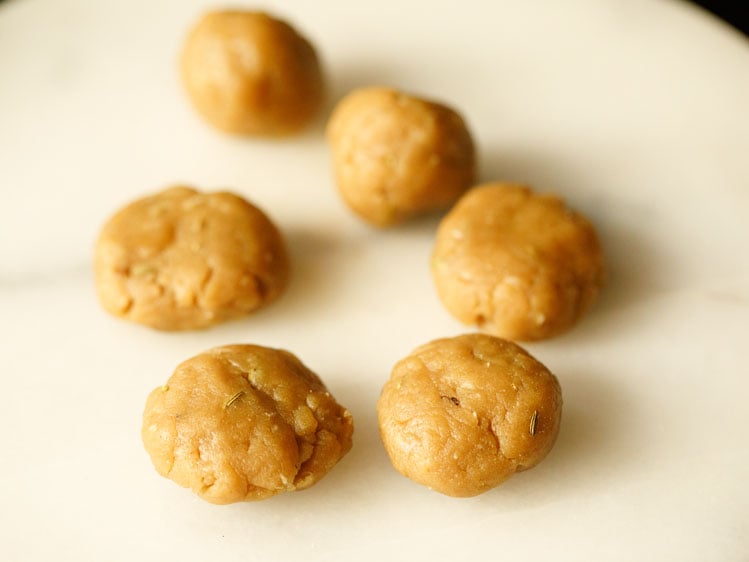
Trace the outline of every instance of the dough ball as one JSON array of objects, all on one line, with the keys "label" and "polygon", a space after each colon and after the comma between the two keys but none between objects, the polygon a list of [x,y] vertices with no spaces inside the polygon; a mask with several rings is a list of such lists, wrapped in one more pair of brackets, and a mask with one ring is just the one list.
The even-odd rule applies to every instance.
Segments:
[{"label": "dough ball", "polygon": [[552,195],[536,195],[527,186],[493,183],[471,189],[444,218],[439,226],[432,258],[432,271],[439,297],[450,312],[464,323],[477,325],[495,335],[514,340],[539,340],[559,334],[572,326],[596,299],[605,277],[604,256],[595,228],[581,215],[567,208],[561,199]]},{"label": "dough ball", "polygon": [[231,345],[208,350],[180,364],[165,385],[154,390],[148,397],[143,417],[142,436],[145,447],[157,471],[180,485],[191,489],[203,499],[218,504],[265,499],[281,492],[305,489],[319,481],[352,447],[353,422],[350,413],[336,402],[318,377],[289,352],[252,345]]},{"label": "dough ball", "polygon": [[473,141],[464,121],[454,110],[438,103],[417,98],[389,88],[373,87],[354,91],[341,100],[334,110],[326,131],[332,152],[334,170],[340,194],[348,206],[363,219],[376,226],[384,227],[398,223],[418,214],[447,208],[473,183],[476,165]]},{"label": "dough ball", "polygon": [[219,129],[232,134],[274,136],[296,132],[309,122],[321,107],[324,100],[324,81],[319,61],[313,46],[290,25],[265,13],[249,11],[213,11],[204,16],[188,35],[181,57],[181,66],[183,82],[194,105],[206,120]]},{"label": "dough ball", "polygon": [[561,389],[555,376],[524,350],[511,342],[483,334],[470,334],[453,338],[436,340],[422,346],[395,365],[390,380],[385,384],[377,405],[381,438],[394,467],[405,476],[443,494],[459,497],[478,495],[500,484],[515,473],[535,466],[549,453],[556,439],[560,424],[562,404]]},{"label": "dough ball", "polygon": [[102,306],[112,314],[162,330],[180,330],[202,328],[249,313],[275,300],[285,288],[289,274],[289,264],[286,250],[279,231],[264,213],[243,199],[230,193],[202,193],[187,187],[173,187],[158,194],[135,201],[115,214],[104,227],[96,244],[94,265],[96,287]]}]

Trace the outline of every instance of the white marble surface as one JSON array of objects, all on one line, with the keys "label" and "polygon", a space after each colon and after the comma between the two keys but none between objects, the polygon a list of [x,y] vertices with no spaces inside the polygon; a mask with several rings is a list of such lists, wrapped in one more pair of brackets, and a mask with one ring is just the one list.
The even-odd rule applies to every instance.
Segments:
[{"label": "white marble surface", "polygon": [[[451,319],[436,299],[427,265],[436,218],[386,232],[372,231],[350,216],[335,195],[320,121],[302,136],[282,142],[244,141],[224,137],[205,126],[187,105],[176,76],[175,58],[186,29],[210,1],[10,0],[0,4],[0,292],[3,390],[0,411],[0,558],[7,560],[492,560],[749,561],[749,358],[749,42],[730,29],[684,3],[637,0],[403,2],[267,1],[262,4],[295,22],[316,42],[327,65],[333,101],[355,85],[388,83],[448,101],[464,111],[480,145],[483,179],[517,179],[564,195],[599,226],[611,265],[611,280],[598,306],[576,329],[558,339],[526,346],[559,376],[566,400],[562,431],[555,449],[540,466],[475,499],[443,498],[394,472],[378,440],[374,404],[393,362],[423,341],[468,330]],[[312,489],[253,504],[211,506],[156,474],[139,440],[140,418],[147,392],[164,381],[178,362],[210,346],[234,342],[252,342],[288,348],[317,370],[356,419],[355,447],[330,475]],[[106,316],[94,298],[90,268],[93,241],[101,224],[120,204],[175,182],[188,182],[206,189],[230,187],[263,206],[287,233],[295,263],[294,280],[282,301],[255,316],[200,333],[162,334]]]}]

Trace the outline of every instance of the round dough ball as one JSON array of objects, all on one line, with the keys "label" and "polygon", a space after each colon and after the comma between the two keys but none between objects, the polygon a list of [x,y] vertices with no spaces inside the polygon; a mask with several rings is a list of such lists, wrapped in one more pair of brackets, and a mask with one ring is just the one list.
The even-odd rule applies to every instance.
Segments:
[{"label": "round dough ball", "polygon": [[562,200],[552,195],[536,195],[527,186],[493,183],[471,189],[443,219],[438,229],[431,266],[439,297],[450,312],[464,323],[478,325],[492,334],[514,340],[539,340],[559,334],[572,326],[596,299],[605,277],[604,255],[594,227],[582,216],[567,208]]},{"label": "round dough ball", "polygon": [[202,193],[187,187],[173,187],[158,194],[135,201],[118,212],[106,223],[96,244],[94,264],[96,288],[102,305],[112,314],[162,330],[181,330],[203,328],[249,313],[275,300],[285,289],[289,274],[289,259],[279,231],[263,212],[240,197],[226,192]]},{"label": "round dough ball", "polygon": [[396,364],[389,380],[384,386],[377,405],[381,438],[394,467],[405,476],[443,494],[459,497],[475,496],[497,486],[515,473],[535,466],[549,453],[556,439],[560,424],[562,404],[561,389],[555,376],[524,350],[511,342],[483,334],[471,334],[447,339],[435,340],[418,348],[410,355]]},{"label": "round dough ball", "polygon": [[353,422],[350,413],[336,402],[318,377],[289,352],[252,345],[231,345],[208,350],[180,364],[165,385],[154,390],[148,397],[143,417],[142,440],[157,471],[212,503],[221,504],[264,499],[282,492],[305,489],[320,480],[352,447]]},{"label": "round dough ball", "polygon": [[181,65],[183,82],[194,105],[206,120],[219,129],[232,134],[274,136],[296,132],[309,122],[320,109],[324,100],[324,81],[318,57],[312,45],[287,23],[260,11],[212,11],[202,18],[189,34],[182,52]]},{"label": "round dough ball", "polygon": [[417,98],[389,88],[373,87],[354,91],[341,100],[334,110],[326,131],[332,151],[334,171],[341,196],[349,207],[362,218],[375,226],[384,227],[398,223],[418,214],[448,208],[473,183],[476,166],[474,144],[464,121],[454,110],[438,103]]}]

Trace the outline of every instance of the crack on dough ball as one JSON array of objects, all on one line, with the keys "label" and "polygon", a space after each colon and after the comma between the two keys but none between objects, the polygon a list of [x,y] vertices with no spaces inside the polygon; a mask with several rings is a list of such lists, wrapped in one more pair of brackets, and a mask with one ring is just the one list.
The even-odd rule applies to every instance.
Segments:
[{"label": "crack on dough ball", "polygon": [[552,337],[569,329],[591,307],[604,283],[605,267],[603,251],[594,227],[585,217],[567,208],[562,200],[555,196],[534,194],[528,187],[514,184],[492,183],[473,188],[463,196],[443,219],[438,229],[431,262],[432,275],[441,301],[454,316],[466,324],[473,324],[495,335],[514,340],[532,341]]},{"label": "crack on dough ball", "polygon": [[417,482],[446,495],[461,497],[478,495],[500,484],[515,473],[535,466],[549,453],[558,435],[562,406],[561,389],[555,376],[543,365],[514,343],[485,334],[469,334],[452,338],[435,340],[418,348],[395,365],[390,378],[383,388],[377,407],[381,438],[393,465],[399,472]]},{"label": "crack on dough ball", "polygon": [[447,208],[473,183],[477,159],[472,138],[463,119],[452,109],[442,104],[412,96],[389,88],[371,87],[353,91],[337,104],[328,123],[327,136],[332,152],[334,170],[339,191],[345,203],[360,217],[373,225],[383,227],[393,225],[416,215]]},{"label": "crack on dough ball", "polygon": [[266,13],[253,11],[228,10],[208,12],[190,32],[182,50],[181,65],[183,83],[194,106],[203,117],[215,127],[227,133],[245,135],[278,136],[296,132],[309,123],[322,107],[325,87],[321,66],[316,52],[311,43],[289,24]]},{"label": "crack on dough ball", "polygon": [[289,259],[280,232],[263,212],[239,196],[224,192],[201,193],[191,188],[179,186],[133,202],[114,215],[104,226],[96,244],[94,264],[96,288],[103,307],[112,314],[162,330],[181,330],[202,328],[245,315],[276,300],[285,289],[289,274]]},{"label": "crack on dough ball", "polygon": [[253,345],[232,345],[211,349],[180,364],[165,385],[154,390],[148,397],[143,417],[142,434],[144,445],[157,471],[210,502],[222,504],[263,499],[285,491],[302,490],[316,483],[351,449],[354,423],[348,410],[339,405],[318,377],[289,352]]}]

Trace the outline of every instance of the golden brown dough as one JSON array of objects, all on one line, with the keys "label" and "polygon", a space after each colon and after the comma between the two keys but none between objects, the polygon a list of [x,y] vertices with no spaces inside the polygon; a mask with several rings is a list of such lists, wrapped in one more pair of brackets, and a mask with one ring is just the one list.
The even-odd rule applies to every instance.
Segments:
[{"label": "golden brown dough", "polygon": [[568,329],[586,312],[597,297],[605,276],[604,256],[597,234],[591,223],[579,214],[567,208],[561,199],[552,195],[536,195],[527,187],[513,184],[493,183],[472,188],[441,221],[432,257],[432,273],[439,296],[449,311],[464,323],[477,325],[498,336],[514,340],[538,340],[556,335]]},{"label": "golden brown dough", "polygon": [[374,225],[382,227],[399,223],[412,216],[449,207],[473,182],[476,164],[473,141],[464,121],[454,110],[438,103],[411,96],[389,88],[373,87],[354,91],[338,103],[328,124],[327,135],[332,151],[334,170],[340,194],[349,207],[363,219]]},{"label": "golden brown dough", "polygon": [[285,289],[289,274],[289,263],[285,247],[279,231],[264,213],[240,197],[227,192],[201,193],[189,187],[173,187],[155,195],[135,201],[115,214],[103,228],[96,245],[94,262],[96,287],[102,306],[112,314],[162,330],[180,330],[202,328],[247,314],[275,300]]},{"label": "golden brown dough", "polygon": [[435,340],[418,348],[394,367],[391,377],[384,386],[377,407],[381,437],[394,467],[405,476],[443,494],[459,497],[475,496],[497,486],[515,473],[535,466],[549,453],[556,439],[560,424],[562,404],[561,390],[557,380],[543,365],[518,346],[506,340],[483,334],[471,334],[452,338]]},{"label": "golden brown dough", "polygon": [[189,34],[182,52],[181,65],[183,82],[194,105],[202,116],[220,130],[233,134],[275,136],[296,132],[308,123],[321,108],[324,98],[324,81],[320,64],[313,46],[290,25],[265,13],[233,10],[210,12],[203,17]]},{"label": "golden brown dough", "polygon": [[350,413],[336,402],[318,377],[289,352],[252,345],[231,345],[208,350],[180,364],[165,385],[154,390],[148,397],[143,417],[142,436],[145,447],[159,473],[188,488],[209,502],[220,504],[264,499],[281,492],[305,489],[321,479],[352,447],[353,422]]}]

